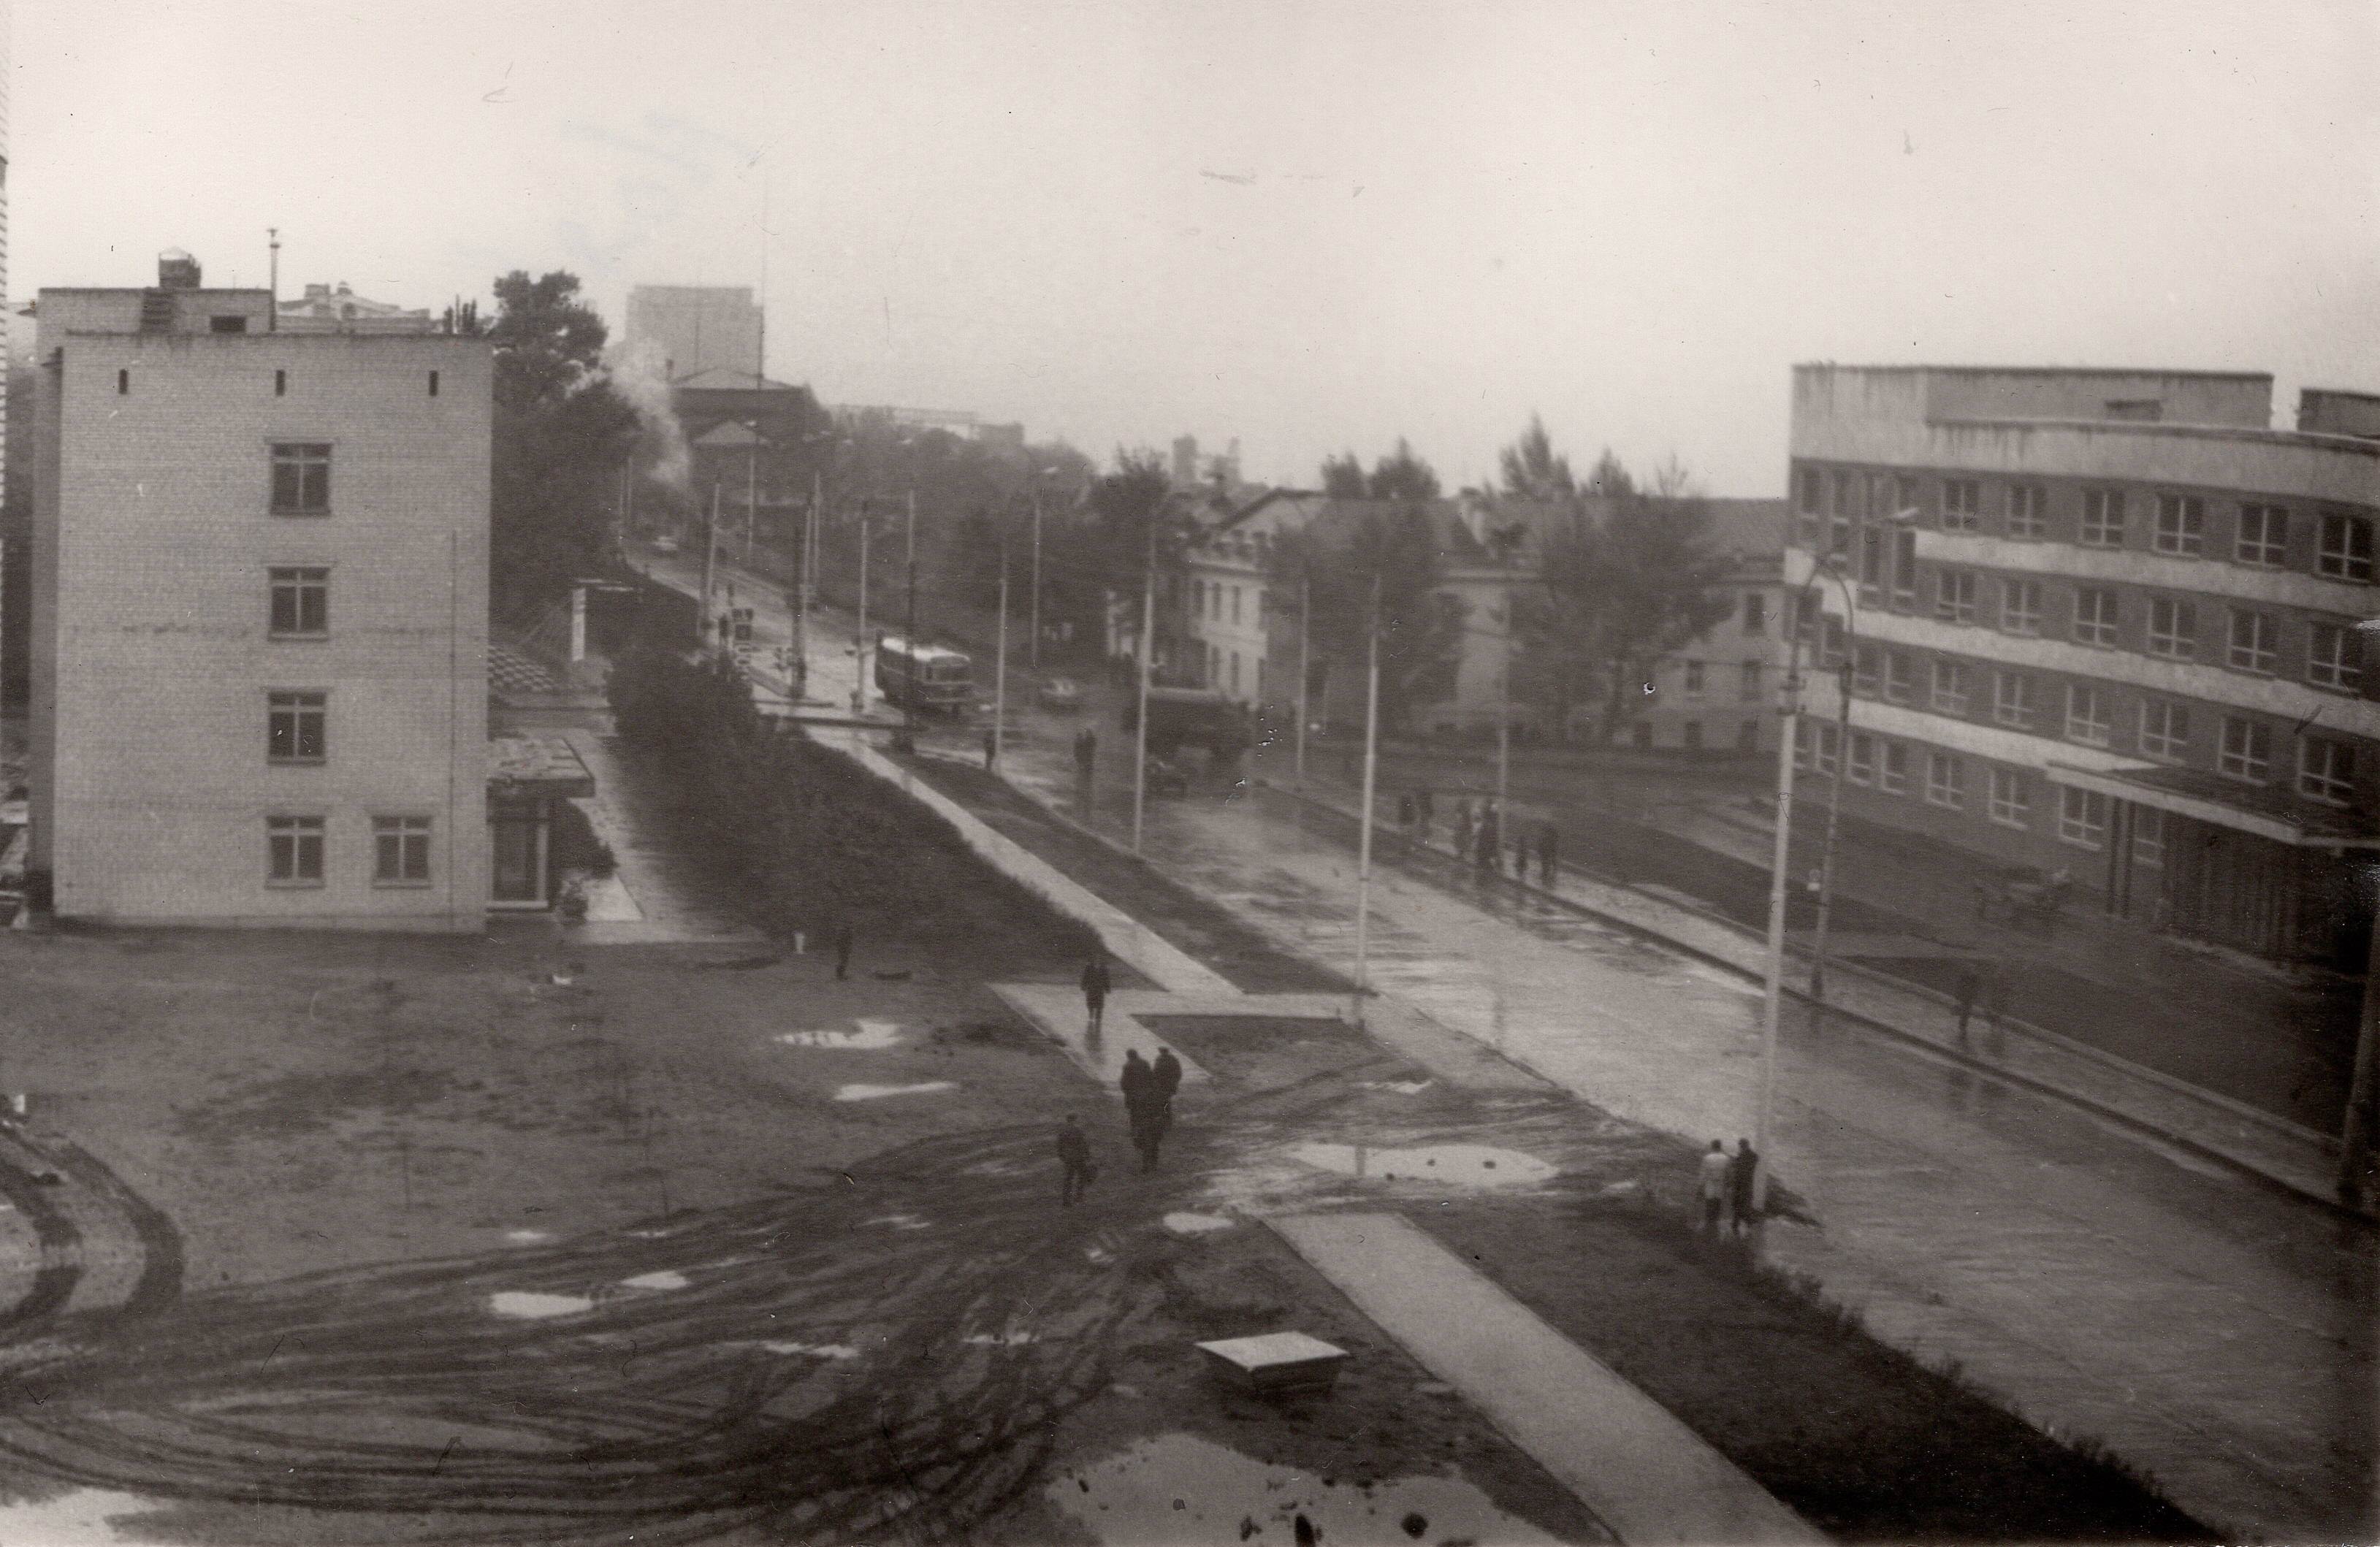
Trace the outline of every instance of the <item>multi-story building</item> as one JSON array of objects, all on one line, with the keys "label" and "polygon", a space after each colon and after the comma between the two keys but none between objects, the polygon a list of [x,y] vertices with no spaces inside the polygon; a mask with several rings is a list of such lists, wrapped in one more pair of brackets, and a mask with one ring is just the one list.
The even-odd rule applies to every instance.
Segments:
[{"label": "multi-story building", "polygon": [[2294,430],[2271,429],[2271,377],[2256,374],[1814,366],[1795,369],[1791,431],[1792,538],[1784,574],[1816,650],[1850,682],[1848,740],[1839,734],[1836,677],[1816,675],[1797,739],[1805,765],[1846,782],[1844,810],[1993,861],[2067,872],[2107,912],[2278,959],[2358,961],[2374,906],[2367,873],[2380,835],[2380,708],[2362,622],[2380,613],[2374,548],[2380,502],[2380,398],[2310,391]]},{"label": "multi-story building", "polygon": [[584,770],[531,747],[508,748],[492,771],[486,679],[492,358],[484,341],[444,335],[273,332],[269,291],[201,288],[195,262],[173,254],[152,289],[44,289],[39,299],[33,465],[30,886],[65,919],[477,931],[492,904],[541,901],[551,882],[545,830],[552,799],[588,792]]},{"label": "multi-story building", "polygon": [[626,306],[625,344],[628,352],[658,368],[665,380],[674,381],[720,369],[749,374],[762,372],[763,319],[750,288],[641,284],[631,287]]}]

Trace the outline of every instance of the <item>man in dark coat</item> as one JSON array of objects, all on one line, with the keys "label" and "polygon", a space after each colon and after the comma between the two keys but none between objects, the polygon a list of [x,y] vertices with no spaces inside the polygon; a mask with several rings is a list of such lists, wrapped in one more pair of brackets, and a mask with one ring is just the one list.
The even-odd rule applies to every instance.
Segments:
[{"label": "man in dark coat", "polygon": [[1132,1142],[1141,1158],[1143,1170],[1152,1169],[1155,1164],[1155,1144],[1151,1137],[1157,1075],[1136,1048],[1128,1050],[1120,1081]]},{"label": "man in dark coat", "polygon": [[1097,1168],[1092,1160],[1089,1143],[1075,1114],[1069,1113],[1056,1134],[1056,1151],[1062,1165],[1062,1206],[1071,1206],[1081,1197],[1097,1176]]},{"label": "man in dark coat", "polygon": [[1755,1201],[1757,1175],[1760,1158],[1749,1140],[1740,1138],[1738,1152],[1730,1161],[1729,1178],[1733,1229],[1739,1233],[1750,1232],[1759,1222]]},{"label": "man in dark coat", "polygon": [[1172,1103],[1183,1081],[1184,1070],[1180,1060],[1170,1047],[1161,1048],[1152,1066],[1154,1080],[1152,1092],[1150,1154],[1153,1163],[1159,1146],[1170,1130],[1172,1118]]},{"label": "man in dark coat", "polygon": [[1088,1016],[1087,1028],[1089,1036],[1096,1038],[1103,1029],[1103,1007],[1111,988],[1110,973],[1103,954],[1095,954],[1088,960],[1080,980]]}]

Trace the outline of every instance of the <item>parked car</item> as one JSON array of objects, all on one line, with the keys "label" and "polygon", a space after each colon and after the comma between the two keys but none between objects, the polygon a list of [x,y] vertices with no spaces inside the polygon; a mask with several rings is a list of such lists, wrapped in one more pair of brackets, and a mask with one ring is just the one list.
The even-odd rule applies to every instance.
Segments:
[{"label": "parked car", "polygon": [[1189,792],[1189,781],[1186,774],[1181,767],[1164,758],[1153,755],[1148,758],[1145,774],[1145,787],[1148,794],[1155,796],[1170,795],[1186,797]]},{"label": "parked car", "polygon": [[1043,682],[1038,691],[1038,700],[1043,707],[1061,711],[1075,711],[1082,707],[1083,695],[1080,684],[1071,678],[1057,675]]}]

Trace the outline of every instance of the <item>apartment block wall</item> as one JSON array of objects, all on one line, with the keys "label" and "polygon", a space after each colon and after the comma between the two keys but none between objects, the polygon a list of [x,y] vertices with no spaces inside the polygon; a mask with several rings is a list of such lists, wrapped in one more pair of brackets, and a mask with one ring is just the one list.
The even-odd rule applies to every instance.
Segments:
[{"label": "apartment block wall", "polygon": [[[58,916],[120,922],[192,922],[478,930],[489,889],[485,707],[491,357],[483,343],[449,337],[53,333],[44,296],[42,378],[44,477],[36,504],[35,864],[52,871]],[[320,766],[275,766],[267,760],[267,694],[279,688],[327,695],[327,759]],[[279,564],[329,569],[329,631],[322,639],[269,638],[269,568]],[[272,446],[277,441],[332,446],[329,514],[270,514]],[[431,885],[390,888],[374,884],[371,819],[378,815],[431,817]],[[268,881],[267,817],[322,816],[326,836],[323,884],[291,888]]]}]

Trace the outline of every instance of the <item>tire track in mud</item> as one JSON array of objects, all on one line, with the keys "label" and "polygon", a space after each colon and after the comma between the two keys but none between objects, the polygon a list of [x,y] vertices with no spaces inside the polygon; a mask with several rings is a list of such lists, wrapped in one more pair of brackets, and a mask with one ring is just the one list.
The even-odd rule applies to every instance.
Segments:
[{"label": "tire track in mud", "polygon": [[0,1311],[0,1335],[18,1335],[54,1317],[67,1305],[83,1274],[80,1254],[82,1235],[35,1173],[21,1163],[25,1155],[40,1155],[12,1135],[0,1136],[0,1195],[31,1224],[42,1259],[27,1291],[15,1304]]}]

